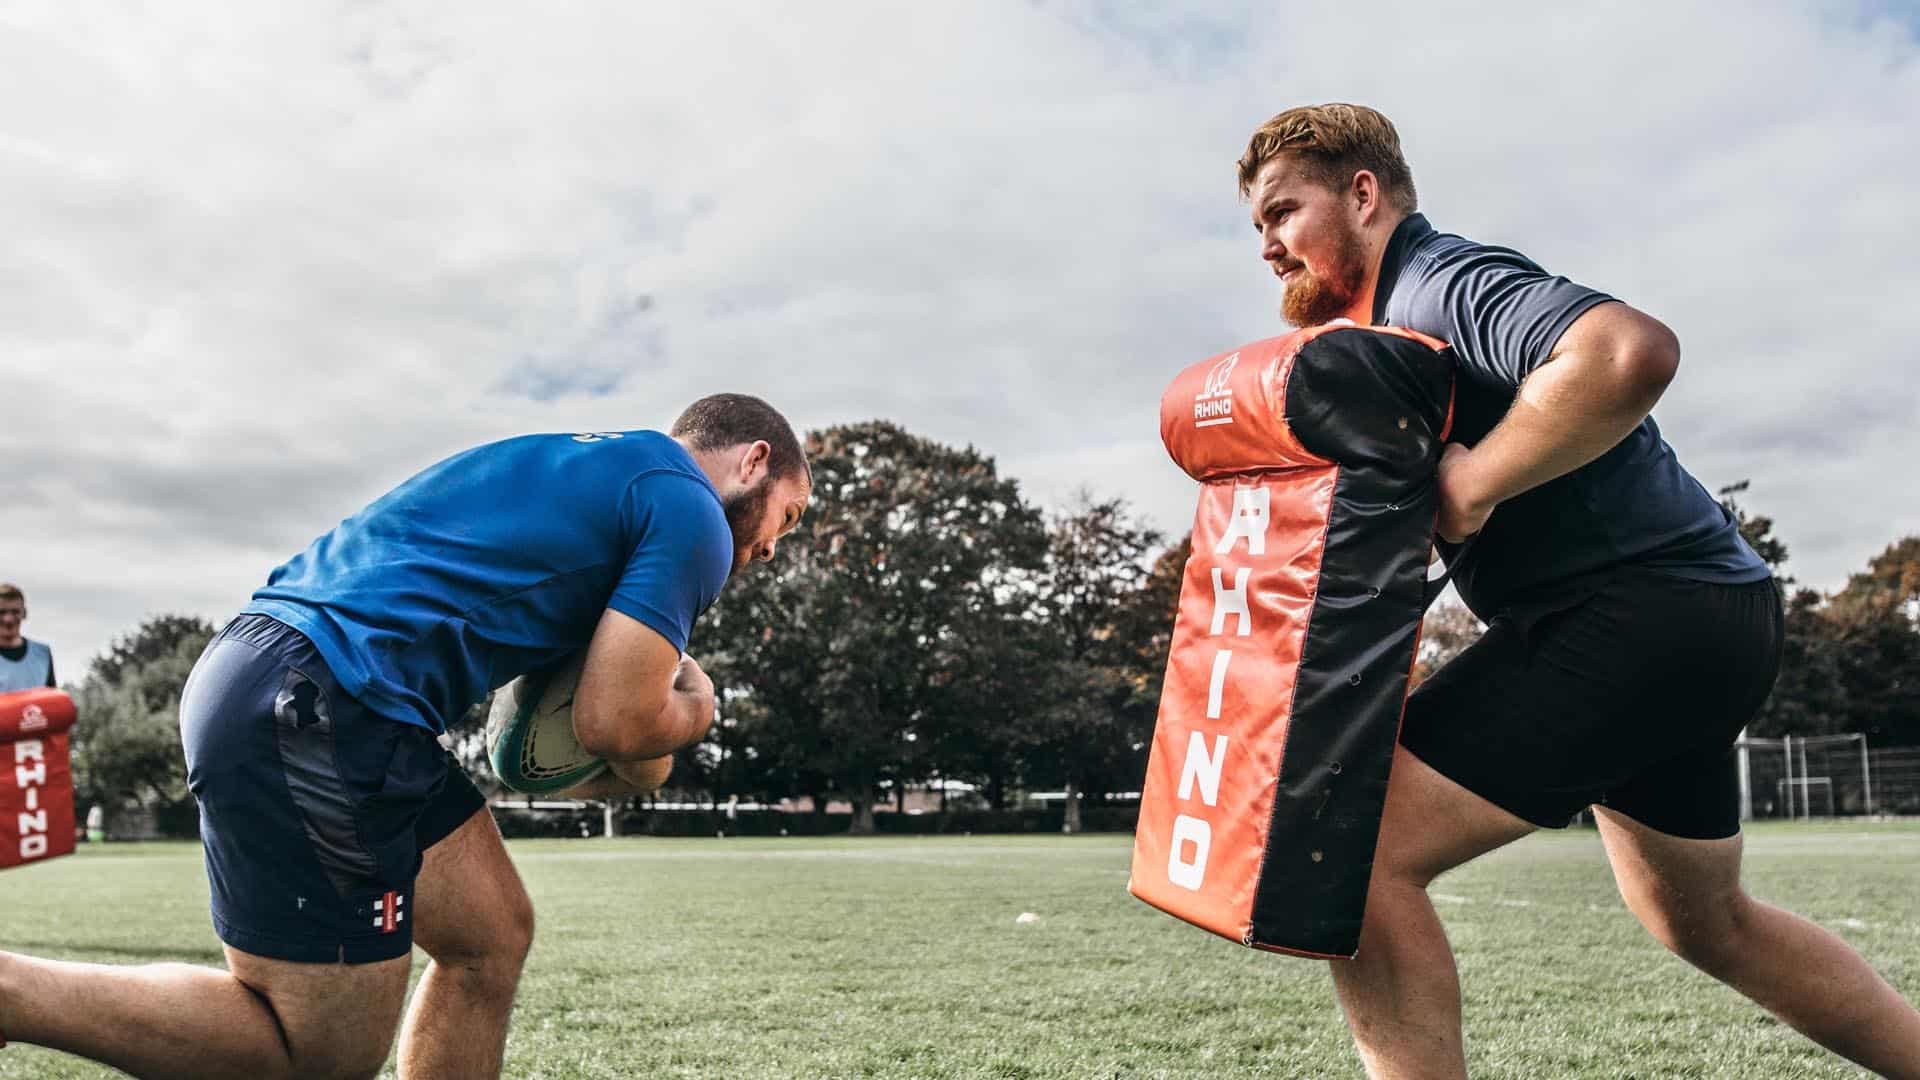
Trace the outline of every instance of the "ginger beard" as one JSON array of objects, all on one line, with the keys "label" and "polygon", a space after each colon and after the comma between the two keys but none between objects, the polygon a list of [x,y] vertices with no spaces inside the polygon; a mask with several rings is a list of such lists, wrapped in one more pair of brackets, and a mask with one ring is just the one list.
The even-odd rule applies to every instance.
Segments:
[{"label": "ginger beard", "polygon": [[1325,259],[1315,259],[1326,267],[1327,276],[1318,275],[1303,262],[1284,262],[1276,267],[1276,272],[1295,270],[1291,279],[1286,282],[1281,310],[1284,320],[1297,327],[1309,327],[1323,324],[1346,313],[1359,294],[1366,277],[1364,245],[1357,229],[1343,219],[1337,219],[1330,227],[1334,234],[1328,237],[1329,252]]}]

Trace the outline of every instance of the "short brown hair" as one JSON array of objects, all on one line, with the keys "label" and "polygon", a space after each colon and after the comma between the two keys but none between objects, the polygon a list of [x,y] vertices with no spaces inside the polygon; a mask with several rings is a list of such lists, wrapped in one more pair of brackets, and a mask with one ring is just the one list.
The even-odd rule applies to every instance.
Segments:
[{"label": "short brown hair", "polygon": [[1338,191],[1346,185],[1358,170],[1371,171],[1385,190],[1388,201],[1405,214],[1417,210],[1417,193],[1394,126],[1382,113],[1365,106],[1339,103],[1293,108],[1272,118],[1255,131],[1238,163],[1240,194],[1246,198],[1261,167],[1282,154],[1295,156],[1314,181]]},{"label": "short brown hair", "polygon": [[716,450],[763,440],[769,444],[768,472],[774,480],[781,480],[799,474],[810,474],[801,444],[784,416],[761,398],[743,394],[715,394],[698,400],[686,409],[674,423],[668,434],[683,440],[694,451]]},{"label": "short brown hair", "polygon": [[0,582],[0,601],[11,600],[18,600],[24,607],[25,601],[24,595],[17,585],[5,582]]}]

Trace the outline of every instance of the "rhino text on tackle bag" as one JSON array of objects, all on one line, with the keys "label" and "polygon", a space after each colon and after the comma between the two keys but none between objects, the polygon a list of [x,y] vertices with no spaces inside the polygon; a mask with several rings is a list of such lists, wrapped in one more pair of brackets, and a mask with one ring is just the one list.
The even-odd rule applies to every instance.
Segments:
[{"label": "rhino text on tackle bag", "polygon": [[0,694],[0,870],[73,853],[75,847],[74,790],[69,758],[68,732],[75,719],[75,706],[68,694],[56,689],[34,689]]},{"label": "rhino text on tackle bag", "polygon": [[1439,585],[1426,577],[1438,507],[1435,471],[1450,422],[1453,364],[1447,345],[1410,331],[1332,324],[1248,345],[1183,370],[1162,397],[1160,432],[1171,457],[1202,486],[1142,799],[1129,885],[1133,895],[1177,917],[1251,947],[1315,956],[1351,957],[1357,947],[1392,759],[1425,609]]}]

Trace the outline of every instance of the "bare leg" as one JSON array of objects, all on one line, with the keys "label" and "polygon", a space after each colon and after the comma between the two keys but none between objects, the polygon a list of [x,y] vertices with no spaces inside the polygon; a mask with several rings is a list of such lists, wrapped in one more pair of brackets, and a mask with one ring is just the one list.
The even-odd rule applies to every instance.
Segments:
[{"label": "bare leg", "polygon": [[77,1054],[139,1076],[194,1078],[356,1077],[376,1075],[388,1053],[406,989],[409,957],[363,965],[289,963],[227,949],[231,972],[179,963],[128,967],[49,961],[0,952],[0,1027],[10,1038]]},{"label": "bare leg", "polygon": [[533,934],[533,911],[490,813],[482,808],[447,837],[427,850],[417,884],[415,941],[432,959],[416,990],[401,1034],[398,1074],[406,1079],[493,1077],[501,1072],[505,1037],[518,982]]},{"label": "bare leg", "polygon": [[1330,962],[1336,991],[1364,1065],[1374,1080],[1466,1077],[1458,977],[1451,950],[1425,888],[1439,874],[1529,833],[1533,826],[1466,791],[1405,751],[1397,748],[1357,957]]},{"label": "bare leg", "polygon": [[1920,1078],[1920,1015],[1841,939],[1804,918],[1752,899],[1740,886],[1741,836],[1720,840],[1688,840],[1663,834],[1610,809],[1595,807],[1600,830],[1623,899],[1649,932],[1677,955],[1738,990],[1826,1048],[1886,1077]]}]

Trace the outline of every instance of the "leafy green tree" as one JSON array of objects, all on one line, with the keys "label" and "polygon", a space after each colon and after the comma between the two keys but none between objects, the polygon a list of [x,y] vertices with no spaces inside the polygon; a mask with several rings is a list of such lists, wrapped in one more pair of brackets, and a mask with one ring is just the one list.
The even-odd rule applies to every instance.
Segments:
[{"label": "leafy green tree", "polygon": [[730,585],[697,641],[728,693],[737,782],[774,794],[844,795],[855,807],[855,830],[871,832],[873,805],[884,783],[899,785],[935,772],[934,748],[952,743],[950,728],[968,720],[956,711],[956,680],[980,666],[973,653],[989,646],[1023,604],[1021,581],[1040,565],[1047,541],[1040,516],[983,453],[924,440],[889,422],[873,421],[815,431],[806,438],[815,491],[807,519],[770,567],[751,569]]},{"label": "leafy green tree", "polygon": [[1083,492],[1070,510],[1051,521],[1046,562],[1040,575],[1035,616],[1052,644],[1045,696],[1038,702],[1041,733],[1033,755],[1043,777],[1064,787],[1066,831],[1080,830],[1080,799],[1083,792],[1135,785],[1145,765],[1138,752],[1150,740],[1158,699],[1138,696],[1142,642],[1127,632],[1145,629],[1131,608],[1150,577],[1146,557],[1163,540],[1160,534],[1139,520],[1123,499],[1096,500]]},{"label": "leafy green tree", "polygon": [[1750,489],[1748,479],[1718,489],[1719,504],[1734,518],[1740,535],[1773,572],[1784,602],[1784,624],[1781,669],[1770,695],[1747,730],[1753,735],[1772,737],[1784,734],[1820,734],[1844,729],[1847,710],[1844,689],[1839,673],[1840,655],[1834,631],[1823,610],[1824,598],[1812,589],[1791,589],[1794,579],[1782,571],[1790,556],[1786,543],[1773,533],[1773,518],[1749,513],[1736,497]]},{"label": "leafy green tree", "polygon": [[144,621],[135,631],[116,640],[104,654],[94,660],[82,682],[72,690],[80,718],[73,731],[72,750],[77,802],[114,808],[138,802],[166,809],[187,799],[185,766],[178,727],[178,704],[189,672],[215,631],[212,625],[196,617],[161,615]]},{"label": "leafy green tree", "polygon": [[1848,582],[1833,599],[1836,606],[1845,611],[1864,608],[1875,608],[1887,611],[1920,629],[1920,535],[1903,538],[1891,544],[1880,554],[1871,559],[1867,571],[1850,575]]},{"label": "leafy green tree", "polygon": [[1783,646],[1779,673],[1771,692],[1748,731],[1758,736],[1829,734],[1853,730],[1850,700],[1844,674],[1847,660],[1837,627],[1824,609],[1825,599],[1815,590],[1803,588],[1795,590],[1785,602]]},{"label": "leafy green tree", "polygon": [[1717,493],[1721,505],[1734,517],[1739,533],[1773,572],[1782,589],[1794,583],[1794,578],[1781,574],[1781,569],[1788,560],[1789,552],[1785,543],[1773,533],[1773,518],[1748,514],[1735,497],[1749,489],[1750,480],[1742,480],[1721,488]]},{"label": "leafy green tree", "polygon": [[[1810,589],[1795,590],[1786,600],[1781,673],[1751,732],[1768,736],[1864,732],[1873,745],[1920,745],[1920,537],[1906,537],[1890,545],[1838,591],[1827,598]],[[1777,569],[1786,560],[1786,546],[1771,536],[1771,519],[1739,513],[1726,498],[1751,545]],[[1722,491],[1723,498],[1745,487],[1743,483]]]},{"label": "leafy green tree", "polygon": [[1851,575],[1847,584],[1829,599],[1826,613],[1837,640],[1839,677],[1845,693],[1849,730],[1865,732],[1871,742],[1883,745],[1920,745],[1920,535],[1896,541],[1871,560],[1867,571]]},{"label": "leafy green tree", "polygon": [[1124,651],[1134,701],[1143,703],[1157,714],[1186,569],[1192,555],[1191,534],[1162,550],[1143,579],[1116,613],[1114,643]]},{"label": "leafy green tree", "polygon": [[1006,611],[994,629],[953,654],[946,690],[939,701],[937,722],[932,726],[929,750],[935,779],[972,782],[994,810],[1006,809],[1014,790],[1032,780],[1035,754],[1049,736],[1052,711],[1064,694],[1063,681],[1068,665],[1059,636],[1030,612]]}]

